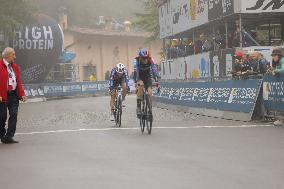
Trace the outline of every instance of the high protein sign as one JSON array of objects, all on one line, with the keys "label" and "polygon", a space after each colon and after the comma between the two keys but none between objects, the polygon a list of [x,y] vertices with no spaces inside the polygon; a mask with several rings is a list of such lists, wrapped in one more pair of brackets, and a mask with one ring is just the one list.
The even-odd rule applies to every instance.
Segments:
[{"label": "high protein sign", "polygon": [[53,49],[54,43],[53,32],[50,26],[45,26],[39,27],[35,26],[33,27],[27,27],[22,31],[20,31],[16,32],[17,37],[14,41],[14,48],[17,48],[21,50],[25,49],[29,50],[33,49],[34,50],[49,50]]},{"label": "high protein sign", "polygon": [[59,62],[59,58],[62,52],[63,48],[63,33],[60,27],[57,22],[53,19],[45,15],[39,15],[36,22],[16,32],[15,38],[12,44],[16,52],[17,58],[17,62],[21,68],[22,72],[22,79],[25,84],[35,83],[39,83],[43,82],[53,65]]}]

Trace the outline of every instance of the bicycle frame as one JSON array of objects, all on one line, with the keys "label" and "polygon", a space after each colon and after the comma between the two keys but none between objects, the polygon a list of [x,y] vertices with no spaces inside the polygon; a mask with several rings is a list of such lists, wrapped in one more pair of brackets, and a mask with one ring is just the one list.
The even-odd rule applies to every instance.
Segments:
[{"label": "bicycle frame", "polygon": [[114,115],[115,121],[117,126],[119,127],[121,126],[121,122],[122,108],[122,90],[121,86],[118,86],[116,90],[116,94],[115,105]]},{"label": "bicycle frame", "polygon": [[[152,111],[152,96],[148,96],[147,92],[147,88],[145,87],[144,86],[143,93],[143,97],[141,106],[142,114],[140,118],[140,125],[142,133],[144,132],[145,126],[146,124],[148,133],[150,135],[152,131],[153,116]],[[158,82],[157,85],[158,87]]]}]

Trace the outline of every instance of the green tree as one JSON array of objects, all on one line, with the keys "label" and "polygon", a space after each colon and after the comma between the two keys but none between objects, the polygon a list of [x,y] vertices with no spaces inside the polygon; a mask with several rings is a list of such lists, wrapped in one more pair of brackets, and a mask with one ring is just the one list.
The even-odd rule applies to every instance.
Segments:
[{"label": "green tree", "polygon": [[160,39],[159,38],[160,27],[159,24],[159,11],[157,2],[154,0],[146,0],[144,3],[144,13],[136,13],[134,23],[133,21],[134,26],[144,31],[152,33],[149,39],[149,41]]},{"label": "green tree", "polygon": [[33,6],[32,5],[31,0],[7,0],[9,1],[5,1],[1,2],[0,11],[0,31],[4,32],[7,36],[12,35],[15,30],[20,28],[20,27],[28,24],[34,20],[33,17],[35,10]]}]

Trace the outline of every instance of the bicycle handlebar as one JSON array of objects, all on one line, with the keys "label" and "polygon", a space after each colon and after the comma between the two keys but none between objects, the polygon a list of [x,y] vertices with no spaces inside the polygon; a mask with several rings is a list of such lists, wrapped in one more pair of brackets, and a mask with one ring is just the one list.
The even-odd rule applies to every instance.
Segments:
[{"label": "bicycle handlebar", "polygon": [[160,86],[160,83],[158,82],[154,82],[153,81],[152,86],[156,86],[156,87]]}]

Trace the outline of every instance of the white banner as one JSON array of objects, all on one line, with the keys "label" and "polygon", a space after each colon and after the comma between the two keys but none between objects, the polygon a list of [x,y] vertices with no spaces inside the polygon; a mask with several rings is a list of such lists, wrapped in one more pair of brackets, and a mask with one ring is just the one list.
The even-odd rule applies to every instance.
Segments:
[{"label": "white banner", "polygon": [[187,70],[187,78],[191,79],[204,78],[210,77],[210,58],[209,53],[203,53],[201,54],[194,55],[187,57],[186,56]]},{"label": "white banner", "polygon": [[282,0],[241,0],[241,12],[244,13],[253,13],[270,12],[284,12],[284,1]]},{"label": "white banner", "polygon": [[204,24],[208,22],[208,0],[172,0],[160,7],[159,13],[160,17],[160,34],[161,38],[162,38],[183,32],[200,25]]},{"label": "white banner", "polygon": [[171,22],[172,24],[172,17],[170,3],[163,4],[165,5],[160,6],[159,10],[159,14],[160,30],[160,38],[164,38],[168,36],[172,35],[173,31],[172,33],[173,28]]},{"label": "white banner", "polygon": [[[187,79],[191,79],[206,78],[210,77],[210,54],[208,53],[201,53],[203,54],[194,55],[186,57],[178,58],[173,60],[169,60],[164,62],[162,62],[162,79],[181,79],[179,80]],[[219,63],[217,66],[219,69]]]}]

